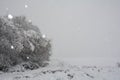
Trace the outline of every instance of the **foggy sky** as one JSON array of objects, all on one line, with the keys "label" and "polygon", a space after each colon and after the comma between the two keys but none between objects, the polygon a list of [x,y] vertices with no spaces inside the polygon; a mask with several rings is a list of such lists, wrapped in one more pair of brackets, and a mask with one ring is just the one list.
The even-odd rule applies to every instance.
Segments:
[{"label": "foggy sky", "polygon": [[[13,15],[26,15],[28,18],[32,20],[33,24],[38,25],[42,33],[48,35],[46,36],[52,40],[53,50],[53,56],[60,57],[101,57],[110,58],[108,57],[115,58],[120,58],[120,1],[118,0],[0,0],[0,15],[4,15],[8,13],[10,13]],[[28,4],[28,9],[25,9],[24,5]],[[9,11],[6,11],[6,8],[9,8]]]}]

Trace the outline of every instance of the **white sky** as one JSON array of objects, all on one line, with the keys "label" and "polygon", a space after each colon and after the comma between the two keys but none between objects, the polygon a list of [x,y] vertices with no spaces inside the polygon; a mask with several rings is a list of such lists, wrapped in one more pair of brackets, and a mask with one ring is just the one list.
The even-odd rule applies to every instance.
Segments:
[{"label": "white sky", "polygon": [[[28,0],[0,0],[0,15],[4,15],[10,13],[13,15],[25,15],[30,19],[32,20],[35,25],[39,26],[42,32],[46,34],[48,38],[52,39],[53,47],[53,56],[60,57],[79,57],[77,58],[84,57],[96,57],[115,58],[120,58],[120,1],[118,0]],[[25,5],[28,5],[27,9],[26,10]],[[6,9],[7,8],[10,10],[6,11]]]}]

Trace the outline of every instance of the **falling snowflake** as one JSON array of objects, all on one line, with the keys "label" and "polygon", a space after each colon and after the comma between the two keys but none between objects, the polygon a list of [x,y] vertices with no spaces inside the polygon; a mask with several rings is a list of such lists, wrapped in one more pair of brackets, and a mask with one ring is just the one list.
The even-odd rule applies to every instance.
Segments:
[{"label": "falling snowflake", "polygon": [[31,21],[33,20],[28,20],[29,23],[33,22]]},{"label": "falling snowflake", "polygon": [[11,19],[13,19],[13,16],[10,14],[8,14],[8,18]]},{"label": "falling snowflake", "polygon": [[25,8],[28,8],[28,5],[25,5]]},{"label": "falling snowflake", "polygon": [[7,11],[10,9],[6,8]]},{"label": "falling snowflake", "polygon": [[29,57],[26,58],[29,59]]},{"label": "falling snowflake", "polygon": [[44,38],[46,38],[46,35],[44,34],[41,36]]},{"label": "falling snowflake", "polygon": [[11,49],[14,49],[14,46],[12,44]]}]

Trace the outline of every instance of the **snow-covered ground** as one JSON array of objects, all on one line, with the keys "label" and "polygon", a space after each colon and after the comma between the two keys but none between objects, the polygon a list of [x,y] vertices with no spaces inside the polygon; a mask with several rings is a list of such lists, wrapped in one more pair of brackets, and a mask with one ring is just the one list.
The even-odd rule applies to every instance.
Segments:
[{"label": "snow-covered ground", "polygon": [[0,80],[120,80],[120,68],[119,68],[116,66],[79,66],[71,65],[63,61],[55,60],[56,59],[52,60],[51,60],[48,66],[43,68],[35,69],[37,70],[19,71],[6,73],[0,72]]}]

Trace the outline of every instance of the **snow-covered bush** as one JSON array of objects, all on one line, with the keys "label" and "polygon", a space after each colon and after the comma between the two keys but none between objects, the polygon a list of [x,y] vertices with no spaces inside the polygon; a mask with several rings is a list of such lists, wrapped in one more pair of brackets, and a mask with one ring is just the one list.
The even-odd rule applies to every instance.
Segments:
[{"label": "snow-covered bush", "polygon": [[120,68],[120,62],[117,62],[117,67]]},{"label": "snow-covered bush", "polygon": [[50,40],[47,39],[42,37],[42,35],[38,27],[35,26],[30,22],[23,16],[17,16],[10,19],[6,16],[5,16],[0,17],[0,70],[3,70],[1,71],[8,69],[8,68],[24,62],[29,63],[33,65],[33,64],[37,64],[39,66],[44,66],[45,62],[48,61],[49,61],[50,51],[51,53],[51,47]]}]

